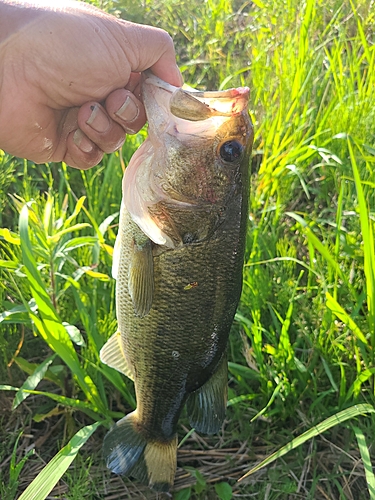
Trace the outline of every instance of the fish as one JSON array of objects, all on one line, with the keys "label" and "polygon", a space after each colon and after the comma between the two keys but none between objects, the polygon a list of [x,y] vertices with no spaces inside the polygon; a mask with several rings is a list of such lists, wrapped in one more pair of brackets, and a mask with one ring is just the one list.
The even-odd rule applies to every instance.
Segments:
[{"label": "fish", "polygon": [[157,491],[169,491],[173,485],[177,463],[177,428],[180,415],[185,405],[190,424],[197,432],[210,435],[219,432],[225,419],[228,377],[227,352],[228,337],[241,294],[249,197],[249,161],[253,140],[253,126],[248,112],[249,88],[243,87],[220,91],[200,92],[173,86],[148,71],[142,75],[141,91],[148,121],[148,137],[134,154],[125,172],[118,233],[114,247],[112,275],[116,280],[116,309],[118,330],[101,349],[100,356],[102,362],[119,371],[134,381],[137,405],[135,410],[114,424],[104,438],[103,453],[107,466],[112,472],[135,478]]}]

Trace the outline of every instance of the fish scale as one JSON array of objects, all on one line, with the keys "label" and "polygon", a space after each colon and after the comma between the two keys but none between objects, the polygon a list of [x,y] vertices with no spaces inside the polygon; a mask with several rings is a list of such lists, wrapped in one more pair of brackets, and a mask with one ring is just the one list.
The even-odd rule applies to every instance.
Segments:
[{"label": "fish scale", "polygon": [[[176,468],[177,434],[178,419],[186,402],[190,424],[199,432],[212,434],[219,430],[225,417],[227,386],[226,350],[229,333],[241,292],[249,192],[249,157],[252,141],[252,127],[247,111],[248,89],[238,89],[214,93],[212,107],[209,93],[187,93],[186,102],[181,91],[149,74],[143,77],[143,97],[149,121],[149,137],[133,157],[124,178],[124,195],[114,256],[114,273],[116,277],[116,307],[119,332],[110,339],[101,352],[101,360],[134,379],[137,404],[136,410],[119,421],[105,437],[103,449],[108,467],[116,473],[133,476],[159,491],[168,491],[173,483]],[[173,115],[169,105],[178,91],[179,115]],[[154,112],[168,114],[153,120]],[[197,141],[197,127],[204,140]]]}]

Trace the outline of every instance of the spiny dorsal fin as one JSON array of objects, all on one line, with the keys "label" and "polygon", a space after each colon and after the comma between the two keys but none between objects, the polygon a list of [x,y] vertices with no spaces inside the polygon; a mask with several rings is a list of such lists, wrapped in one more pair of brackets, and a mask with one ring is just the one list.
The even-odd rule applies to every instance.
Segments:
[{"label": "spiny dorsal fin", "polygon": [[187,400],[187,410],[191,426],[195,428],[198,432],[205,434],[216,434],[220,429],[224,420],[226,411],[228,378],[227,371],[227,357],[225,352],[216,370],[209,380],[201,387],[196,391],[190,394]]},{"label": "spiny dorsal fin", "polygon": [[132,380],[134,381],[134,376],[132,371],[130,367],[127,362],[124,351],[121,339],[121,334],[118,330],[114,335],[112,335],[102,348],[100,352],[100,358],[103,363],[113,368],[122,373]]},{"label": "spiny dorsal fin", "polygon": [[144,241],[138,241],[134,240],[133,245],[131,260],[129,267],[129,277],[128,286],[130,295],[132,299],[134,310],[136,315],[142,317],[147,315],[152,306],[154,290],[153,260],[152,249],[152,244],[150,239],[145,237]]}]

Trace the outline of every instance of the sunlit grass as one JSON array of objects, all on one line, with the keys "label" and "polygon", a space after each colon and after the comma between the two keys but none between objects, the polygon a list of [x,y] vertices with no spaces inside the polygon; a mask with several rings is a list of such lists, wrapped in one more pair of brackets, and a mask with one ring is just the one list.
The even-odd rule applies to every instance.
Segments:
[{"label": "sunlit grass", "polygon": [[[272,459],[337,425],[351,433],[351,446],[359,450],[370,495],[375,494],[370,442],[375,431],[374,418],[358,419],[354,427],[344,420],[361,414],[350,408],[370,409],[374,402],[375,298],[375,261],[374,248],[375,82],[374,11],[369,2],[259,0],[249,3],[226,0],[192,1],[145,1],[140,5],[122,0],[95,3],[134,21],[158,25],[172,33],[185,81],[194,87],[213,89],[247,84],[251,89],[251,114],[255,127],[254,167],[260,166],[252,178],[249,222],[243,291],[230,342],[229,425],[238,441],[252,440],[255,436],[274,447]],[[0,348],[5,366],[13,360],[24,375],[18,384],[9,383],[7,371],[1,372],[3,388],[15,394],[14,406],[21,408],[28,394],[47,396],[51,406],[37,418],[42,419],[63,407],[69,412],[82,412],[89,421],[109,421],[134,407],[132,383],[99,362],[99,349],[116,329],[113,282],[110,272],[121,194],[122,167],[145,136],[144,132],[128,139],[121,153],[107,156],[99,167],[83,173],[62,165],[38,166],[0,153],[0,187],[14,196],[0,195],[0,271],[1,275]],[[27,340],[35,333],[50,347],[49,355],[30,363],[27,342],[16,352],[24,331]],[[344,499],[344,483],[336,477],[326,491]],[[284,472],[286,492],[290,478],[287,462],[277,461],[275,466]],[[312,491],[326,488],[311,471]],[[267,499],[280,498],[270,488]],[[192,490],[186,491],[180,498],[188,498]],[[205,484],[196,473],[197,484]],[[249,458],[248,470],[255,467]]]}]

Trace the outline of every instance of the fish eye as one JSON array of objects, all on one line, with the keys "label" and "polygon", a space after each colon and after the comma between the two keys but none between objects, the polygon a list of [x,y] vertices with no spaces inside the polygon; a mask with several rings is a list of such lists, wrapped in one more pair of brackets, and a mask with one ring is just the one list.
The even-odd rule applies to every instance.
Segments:
[{"label": "fish eye", "polygon": [[231,140],[222,144],[219,151],[222,159],[227,162],[234,162],[240,159],[242,155],[243,151],[244,148],[243,148],[242,144],[237,141],[233,140]]}]

